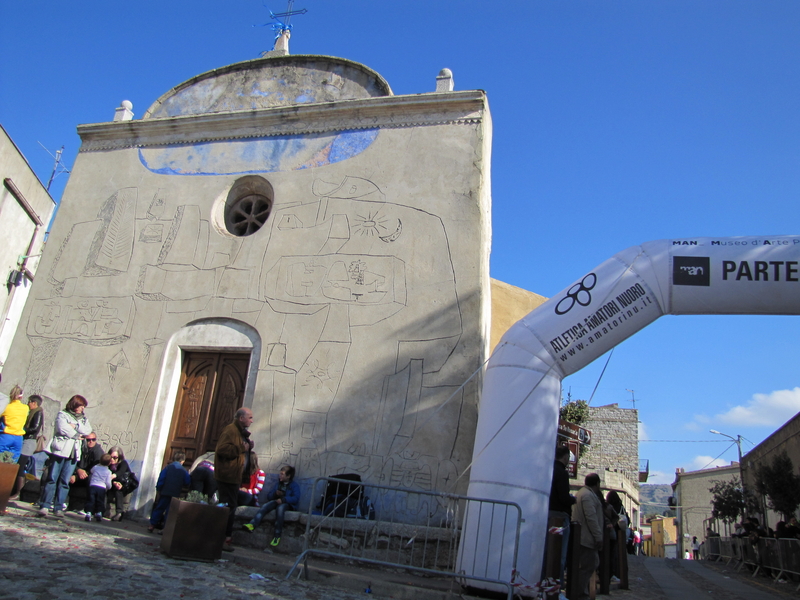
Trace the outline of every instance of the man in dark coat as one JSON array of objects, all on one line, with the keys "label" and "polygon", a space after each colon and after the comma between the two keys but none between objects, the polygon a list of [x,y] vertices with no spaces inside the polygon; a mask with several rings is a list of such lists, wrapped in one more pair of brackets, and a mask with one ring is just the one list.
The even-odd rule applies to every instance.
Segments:
[{"label": "man in dark coat", "polygon": [[217,485],[218,501],[228,505],[230,512],[226,532],[226,537],[224,549],[228,551],[232,550],[231,545],[234,518],[236,509],[238,505],[238,491],[247,476],[249,480],[249,454],[253,446],[249,438],[251,433],[247,430],[253,421],[252,411],[248,408],[241,408],[235,413],[233,422],[224,428],[217,443],[215,450],[215,458],[214,475]]},{"label": "man in dark coat", "polygon": [[92,432],[84,437],[82,452],[73,475],[70,477],[70,489],[68,501],[70,511],[75,510],[80,516],[84,514],[83,508],[85,503],[88,498],[88,492],[91,469],[99,463],[101,458],[105,452],[101,445],[98,441],[96,433]]},{"label": "man in dark coat", "polygon": [[[567,468],[570,458],[570,449],[565,446],[556,447],[549,503],[549,518],[560,518],[562,530],[560,565],[558,579],[563,589],[564,572],[567,556],[570,533],[570,523],[572,506],[575,502],[575,497],[570,494],[569,479]],[[545,565],[548,556],[545,555]],[[544,579],[544,571],[542,576]]]}]

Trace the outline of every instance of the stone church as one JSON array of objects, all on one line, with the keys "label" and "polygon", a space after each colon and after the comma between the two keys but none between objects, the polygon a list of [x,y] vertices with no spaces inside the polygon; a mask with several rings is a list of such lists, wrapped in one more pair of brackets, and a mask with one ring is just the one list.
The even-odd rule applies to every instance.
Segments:
[{"label": "stone church", "polygon": [[307,485],[314,476],[356,472],[368,483],[464,493],[467,477],[459,477],[470,462],[481,382],[480,373],[462,386],[487,358],[490,344],[491,298],[489,273],[491,119],[483,91],[454,91],[449,70],[431,78],[433,92],[398,96],[376,71],[342,58],[275,53],[201,74],[167,92],[134,121],[130,103],[122,103],[116,121],[78,126],[82,144],[3,375],[3,391],[19,382],[28,394],[44,395],[48,426],[74,393],[89,400],[88,416],[104,446],[120,445],[143,481],[132,502],[141,508],[153,498],[156,475],[176,448],[187,452],[188,462],[214,448],[218,435],[240,405],[252,408],[256,420],[251,429],[262,468],[274,472],[281,464],[292,463]]}]

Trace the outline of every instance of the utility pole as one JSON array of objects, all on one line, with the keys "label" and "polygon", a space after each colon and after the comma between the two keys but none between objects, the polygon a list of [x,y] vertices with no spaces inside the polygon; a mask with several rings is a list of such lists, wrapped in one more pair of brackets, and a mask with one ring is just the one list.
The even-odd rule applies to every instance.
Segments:
[{"label": "utility pole", "polygon": [[736,437],[711,429],[709,433],[720,435],[729,438],[737,445],[739,466],[739,472],[742,489],[742,494],[745,501],[745,516],[747,513],[746,490],[744,481],[742,465],[743,465],[741,444],[742,442],[742,436],[738,433]]}]

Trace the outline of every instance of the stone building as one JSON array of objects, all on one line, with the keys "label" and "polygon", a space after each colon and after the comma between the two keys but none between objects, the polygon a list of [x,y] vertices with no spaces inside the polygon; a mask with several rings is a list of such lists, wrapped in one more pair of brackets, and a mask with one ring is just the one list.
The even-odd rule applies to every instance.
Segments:
[{"label": "stone building", "polygon": [[[397,97],[380,74],[361,64],[333,57],[272,55],[203,73],[168,91],[134,121],[131,104],[123,103],[115,121],[79,126],[81,147],[29,301],[4,371],[3,390],[18,379],[29,393],[43,394],[49,421],[74,393],[89,398],[87,413],[104,446],[121,445],[143,481],[132,502],[140,508],[153,498],[156,474],[176,449],[185,450],[190,460],[214,448],[218,435],[240,405],[252,408],[256,420],[251,429],[262,467],[270,471],[291,462],[306,485],[313,476],[357,472],[368,482],[430,490],[464,491],[467,478],[459,478],[471,459],[481,377],[459,388],[482,365],[489,352],[491,299],[489,273],[491,120],[484,91],[454,91],[450,71],[441,71],[432,92]],[[408,507],[410,519],[423,507]]]},{"label": "stone building", "polygon": [[730,481],[735,477],[739,477],[739,462],[733,462],[728,466],[686,472],[683,468],[677,468],[675,481],[672,485],[676,512],[678,555],[682,557],[685,550],[691,550],[691,541],[695,535],[701,542],[706,536],[706,529],[709,525],[707,521],[712,518],[712,495],[710,491],[716,481]]},{"label": "stone building", "polygon": [[[0,176],[2,183],[0,190],[0,238],[3,242],[0,252],[0,263],[5,291],[2,298],[2,311],[0,315],[0,371],[6,362],[11,344],[19,324],[24,306],[32,285],[45,241],[46,228],[50,221],[56,206],[48,191],[39,180],[22,154],[4,129],[0,125]],[[7,389],[16,382],[6,379]]]},{"label": "stone building", "polygon": [[[759,467],[770,465],[775,456],[785,451],[793,463],[795,475],[800,474],[800,413],[798,413],[759,444],[743,456],[742,463],[742,478],[747,490],[757,495],[757,472]],[[769,527],[773,527],[784,517],[767,508],[767,498],[758,496],[762,509],[762,523]]]},{"label": "stone building", "polygon": [[579,462],[577,476],[572,485],[576,490],[582,486],[585,477],[588,473],[595,472],[601,476],[601,486],[604,491],[616,490],[621,498],[634,526],[639,523],[639,465],[638,442],[638,410],[621,408],[616,403],[598,407],[589,407],[589,420],[581,425],[591,431],[591,443],[586,449]]}]

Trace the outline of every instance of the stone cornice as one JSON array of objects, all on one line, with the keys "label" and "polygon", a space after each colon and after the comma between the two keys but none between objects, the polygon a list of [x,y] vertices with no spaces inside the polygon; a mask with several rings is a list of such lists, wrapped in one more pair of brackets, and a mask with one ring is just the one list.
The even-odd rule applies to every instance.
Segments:
[{"label": "stone cornice", "polygon": [[397,128],[452,124],[481,123],[488,108],[485,92],[469,91],[382,97],[266,109],[165,118],[80,125],[77,130],[83,142],[79,152],[89,152],[130,148],[149,147],[289,135],[296,135],[379,128]]}]

